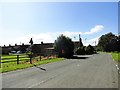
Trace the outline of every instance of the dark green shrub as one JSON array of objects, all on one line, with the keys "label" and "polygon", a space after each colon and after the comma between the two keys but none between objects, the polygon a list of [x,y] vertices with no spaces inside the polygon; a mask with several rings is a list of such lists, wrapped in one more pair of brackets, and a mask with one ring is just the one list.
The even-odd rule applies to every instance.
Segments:
[{"label": "dark green shrub", "polygon": [[74,52],[78,55],[85,55],[86,54],[85,50],[85,46],[84,46],[77,48],[78,49]]},{"label": "dark green shrub", "polygon": [[95,50],[93,46],[89,45],[85,48],[86,55],[87,54],[94,54]]}]

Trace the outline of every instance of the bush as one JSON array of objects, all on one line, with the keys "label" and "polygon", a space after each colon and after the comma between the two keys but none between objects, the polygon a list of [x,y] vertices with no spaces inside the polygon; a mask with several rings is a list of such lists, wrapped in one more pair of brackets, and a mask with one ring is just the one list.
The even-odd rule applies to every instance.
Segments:
[{"label": "bush", "polygon": [[85,55],[86,54],[85,50],[85,46],[81,46],[83,47],[78,47],[76,51],[74,52],[78,55]]},{"label": "bush", "polygon": [[77,50],[75,50],[75,53],[78,55],[83,55],[87,54],[87,55],[96,53],[95,52],[95,50],[93,46],[90,45],[86,47],[84,46],[77,48]]},{"label": "bush", "polygon": [[86,54],[94,54],[95,50],[93,47],[93,46],[90,45],[86,47],[85,50]]}]

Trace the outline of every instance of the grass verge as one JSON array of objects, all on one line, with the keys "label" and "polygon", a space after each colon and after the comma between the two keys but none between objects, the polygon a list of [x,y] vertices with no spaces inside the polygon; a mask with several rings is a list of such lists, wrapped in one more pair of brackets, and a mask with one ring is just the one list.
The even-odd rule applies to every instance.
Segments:
[{"label": "grass verge", "polygon": [[40,65],[49,63],[59,61],[64,60],[64,58],[52,58],[54,59],[50,59],[39,61],[33,61],[33,64],[28,63],[30,62],[22,63],[17,65],[17,64],[13,62],[9,63],[3,63],[2,66],[2,70],[1,71],[2,73],[16,70],[21,69],[23,69],[34,66],[35,65]]},{"label": "grass verge", "polygon": [[113,59],[118,62],[119,60],[120,62],[120,51],[119,53],[117,52],[112,52],[111,54]]}]

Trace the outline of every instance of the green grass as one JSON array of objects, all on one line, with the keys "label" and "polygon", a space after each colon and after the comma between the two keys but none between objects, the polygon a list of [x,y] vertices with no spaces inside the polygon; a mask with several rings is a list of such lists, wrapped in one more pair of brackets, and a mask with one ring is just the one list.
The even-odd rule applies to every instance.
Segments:
[{"label": "green grass", "polygon": [[17,65],[16,62],[3,63],[2,66],[2,73],[16,70],[21,69],[23,69],[34,66],[35,65],[40,65],[49,63],[58,61],[65,60],[62,58],[53,58],[55,59],[51,59],[39,61],[33,62],[33,64],[28,63],[30,62],[24,63],[24,62],[20,64]]},{"label": "green grass", "polygon": [[97,52],[100,53],[106,53],[111,54],[113,59],[118,62],[119,60],[120,62],[120,52]]},{"label": "green grass", "polygon": [[120,51],[119,53],[117,52],[112,52],[111,54],[113,59],[116,61],[120,61]]}]

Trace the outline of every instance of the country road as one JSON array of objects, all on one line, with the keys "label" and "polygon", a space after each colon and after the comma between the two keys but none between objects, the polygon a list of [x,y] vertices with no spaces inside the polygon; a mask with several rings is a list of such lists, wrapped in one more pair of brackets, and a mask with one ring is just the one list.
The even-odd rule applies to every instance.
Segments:
[{"label": "country road", "polygon": [[61,61],[47,64],[33,67],[22,70],[12,71],[13,72],[3,73],[2,76],[2,88],[118,88],[118,73],[116,68],[115,63],[112,59],[110,54],[106,54],[103,53],[99,54],[89,55],[88,58],[84,59],[68,59]]}]

